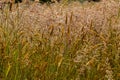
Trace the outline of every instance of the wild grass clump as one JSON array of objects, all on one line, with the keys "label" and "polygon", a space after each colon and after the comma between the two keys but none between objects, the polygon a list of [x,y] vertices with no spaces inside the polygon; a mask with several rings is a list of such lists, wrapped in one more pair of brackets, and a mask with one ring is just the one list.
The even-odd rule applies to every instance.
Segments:
[{"label": "wild grass clump", "polygon": [[86,3],[80,4],[77,2],[71,3],[67,5],[63,5],[62,3],[58,4],[58,3],[50,5],[41,5],[37,3],[34,3],[28,6],[24,4],[20,4],[21,6],[16,10],[9,12],[6,8],[0,15],[0,80],[119,80],[120,78],[120,26],[119,28],[120,22],[120,2],[106,0],[99,3]]}]

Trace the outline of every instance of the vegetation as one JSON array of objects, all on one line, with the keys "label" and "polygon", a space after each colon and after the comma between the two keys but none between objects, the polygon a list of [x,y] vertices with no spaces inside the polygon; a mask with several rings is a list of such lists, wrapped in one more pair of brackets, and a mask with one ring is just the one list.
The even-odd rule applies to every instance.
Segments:
[{"label": "vegetation", "polygon": [[0,80],[119,80],[120,78],[120,21],[120,4],[119,6],[120,1],[111,0],[105,1],[98,3],[92,3],[94,2],[89,3],[87,2],[82,4],[75,2],[68,4],[61,3],[57,3],[50,5],[38,5],[38,3],[33,3],[29,5],[23,4],[19,4],[18,9],[14,8],[10,13],[7,7],[2,11],[0,11]]}]

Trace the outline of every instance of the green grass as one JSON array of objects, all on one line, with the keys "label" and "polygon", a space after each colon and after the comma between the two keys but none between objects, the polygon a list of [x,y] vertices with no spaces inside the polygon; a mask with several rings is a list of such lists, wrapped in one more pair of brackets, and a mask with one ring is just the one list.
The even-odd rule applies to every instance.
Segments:
[{"label": "green grass", "polygon": [[[120,30],[119,26],[118,28],[114,27],[116,25],[120,25],[119,21],[120,21],[119,15],[115,15],[111,17],[107,18],[107,20],[101,27],[105,25],[106,28],[102,30],[98,31],[94,22],[91,21],[90,24],[87,24],[87,28],[83,25],[77,25],[77,28],[74,19],[74,13],[70,13],[70,16],[66,13],[64,24],[53,24],[49,24],[46,29],[44,25],[43,24],[41,28],[35,27],[36,23],[31,27],[28,22],[27,27],[26,25],[22,23],[23,17],[18,17],[23,15],[19,13],[12,18],[11,19],[11,14],[11,13],[7,12],[7,11],[0,15],[1,16],[0,25],[0,80],[119,80],[120,78]],[[119,11],[118,14],[120,13]]]}]

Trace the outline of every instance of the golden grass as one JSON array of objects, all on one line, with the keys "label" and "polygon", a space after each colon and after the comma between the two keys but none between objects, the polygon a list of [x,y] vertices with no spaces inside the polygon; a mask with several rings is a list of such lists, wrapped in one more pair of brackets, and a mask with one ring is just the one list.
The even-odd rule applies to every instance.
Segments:
[{"label": "golden grass", "polygon": [[11,12],[8,11],[7,6],[2,13],[0,10],[0,79],[5,80],[119,80],[120,78],[120,61],[119,63],[120,57],[120,1],[116,0],[104,0],[96,4],[92,2],[90,3],[86,2],[82,4],[77,2],[73,2],[69,4],[64,3],[57,3],[49,5],[41,5],[37,3],[31,3],[30,5],[22,4],[16,9]]}]

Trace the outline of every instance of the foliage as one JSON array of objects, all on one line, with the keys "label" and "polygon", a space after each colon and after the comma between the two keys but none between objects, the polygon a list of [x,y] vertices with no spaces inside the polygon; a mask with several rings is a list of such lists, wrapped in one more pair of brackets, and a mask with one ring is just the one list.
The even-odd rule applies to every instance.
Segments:
[{"label": "foliage", "polygon": [[[118,5],[117,7],[117,1],[115,6],[112,5],[112,11],[109,7],[111,8],[110,4],[106,7],[104,7],[104,3],[100,3],[102,7],[93,3],[80,5],[72,3],[70,5],[65,5],[63,9],[57,4],[50,6],[43,5],[39,7],[35,6],[30,7],[31,9],[26,8],[21,6],[19,6],[23,8],[23,12],[20,8],[16,11],[10,12],[5,8],[4,12],[0,12],[0,80],[119,80],[120,78],[120,28],[118,27],[120,24],[120,10]],[[36,8],[37,7],[40,13],[35,12]],[[55,10],[57,11],[60,9],[61,12],[57,13]],[[98,12],[102,10],[103,8],[103,12]],[[75,9],[77,5],[77,11]],[[60,4],[60,6],[62,5],[64,4]],[[25,4],[20,4],[23,5]]]}]

